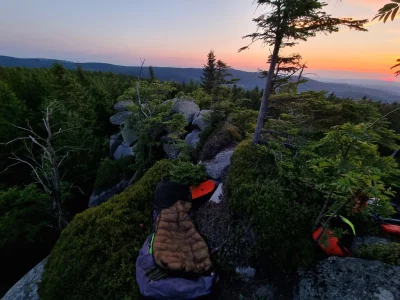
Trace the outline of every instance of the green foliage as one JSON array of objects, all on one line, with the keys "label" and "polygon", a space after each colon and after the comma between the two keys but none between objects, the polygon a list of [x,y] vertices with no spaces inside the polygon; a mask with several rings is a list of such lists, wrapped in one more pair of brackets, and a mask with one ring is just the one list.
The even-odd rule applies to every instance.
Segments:
[{"label": "green foliage", "polygon": [[189,94],[191,98],[193,98],[198,106],[199,104],[200,109],[209,109],[211,105],[212,99],[211,101],[211,96],[207,93],[201,88],[198,88],[193,91],[193,92]]},{"label": "green foliage", "polygon": [[392,243],[388,244],[380,244],[368,245],[361,247],[358,251],[358,256],[361,258],[374,260],[378,260],[388,264],[400,265],[400,243]]},{"label": "green foliage", "polygon": [[242,138],[236,127],[229,123],[224,123],[219,125],[208,138],[205,142],[203,147],[201,141],[199,142],[200,148],[202,145],[201,158],[203,160],[210,159],[214,157],[225,148],[229,146],[233,145],[242,140]]},{"label": "green foliage", "polygon": [[390,17],[392,21],[394,20],[396,16],[399,12],[400,7],[399,5],[399,1],[395,0],[391,0],[391,3],[389,3],[385,5],[380,9],[379,10],[378,14],[372,19],[372,21],[378,18],[380,19],[377,21],[381,21],[383,18],[383,22],[386,23],[386,22],[389,18]]},{"label": "green foliage", "polygon": [[[139,86],[139,91],[142,104],[146,106],[145,110],[146,114],[151,113],[156,109],[159,104],[166,100],[171,99],[172,95],[176,92],[176,88],[174,87],[172,82],[166,82],[154,81],[150,82],[142,81]],[[138,103],[138,97],[136,84],[134,87],[130,88],[123,93],[118,99],[118,101],[125,100],[133,100],[134,103]]]},{"label": "green foliage", "polygon": [[119,183],[122,179],[127,179],[135,174],[135,169],[133,165],[135,159],[131,156],[127,156],[117,161],[106,159],[101,162],[100,166],[97,171],[96,182],[95,180],[94,189],[99,190],[110,188],[115,185]]},{"label": "green foliage", "polygon": [[282,271],[294,270],[299,267],[308,265],[313,257],[312,242],[308,233],[312,224],[312,219],[315,214],[314,196],[305,189],[296,188],[296,181],[287,178],[288,168],[283,157],[291,157],[290,153],[283,148],[272,145],[268,148],[260,145],[253,145],[247,141],[239,145],[233,155],[227,181],[227,189],[232,211],[239,216],[246,217],[252,220],[252,226],[257,235],[257,248],[253,250],[261,267],[265,262],[270,267]]},{"label": "green foliage", "polygon": [[42,300],[53,299],[138,299],[140,295],[135,278],[135,261],[140,248],[151,231],[151,216],[154,191],[157,183],[170,172],[173,162],[167,161],[159,161],[136,183],[124,192],[98,207],[87,210],[76,217],[63,232],[52,252],[47,263],[39,291]]},{"label": "green foliage", "polygon": [[172,166],[168,178],[169,180],[178,183],[186,185],[190,185],[197,186],[208,178],[203,165],[194,165],[189,162],[182,162]]},{"label": "green foliage", "polygon": [[254,110],[248,109],[235,109],[229,116],[233,125],[235,125],[240,131],[243,137],[251,136],[249,135],[254,132],[255,127],[257,120],[258,112]]},{"label": "green foliage", "polygon": [[[365,195],[367,200],[374,197],[378,203],[382,203],[381,206],[388,207],[384,203],[389,201],[394,194],[390,186],[396,186],[398,177],[400,172],[395,161],[391,156],[387,157],[381,156],[378,150],[378,143],[391,144],[395,140],[400,138],[392,132],[387,130],[385,125],[364,123],[356,125],[346,123],[340,126],[336,126],[326,133],[325,137],[311,146],[310,153],[315,157],[308,162],[310,167],[314,171],[311,177],[316,189],[328,195],[334,202],[330,209],[334,211],[341,207],[347,208],[347,212],[350,214],[359,198]],[[389,213],[394,212],[391,210],[386,212],[385,217]],[[388,133],[385,137],[381,133],[383,132]],[[375,206],[367,206],[372,210]],[[383,213],[382,208],[379,212]]]},{"label": "green foliage", "polygon": [[50,216],[48,212],[51,205],[47,195],[41,191],[33,184],[27,186],[24,188],[11,188],[4,191],[0,191],[0,248],[12,247],[14,244],[22,242],[30,244],[37,243],[41,238],[41,233],[50,222]]}]

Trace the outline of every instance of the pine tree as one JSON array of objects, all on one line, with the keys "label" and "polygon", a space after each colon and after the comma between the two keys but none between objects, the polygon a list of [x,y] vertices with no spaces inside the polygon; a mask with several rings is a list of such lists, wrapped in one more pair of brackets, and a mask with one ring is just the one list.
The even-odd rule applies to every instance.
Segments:
[{"label": "pine tree", "polygon": [[322,10],[327,4],[317,0],[257,0],[258,6],[267,8],[265,12],[253,20],[257,25],[257,31],[244,37],[252,40],[251,44],[240,49],[239,52],[243,50],[248,49],[250,45],[257,41],[262,41],[264,45],[273,46],[273,51],[270,62],[270,65],[267,77],[253,141],[256,144],[260,142],[264,121],[268,112],[268,102],[271,92],[271,88],[279,55],[281,48],[294,46],[299,41],[307,41],[308,38],[316,36],[316,34],[321,32],[326,33],[338,32],[341,25],[360,31],[367,31],[363,26],[369,21],[367,20],[353,20],[350,18],[333,18]]},{"label": "pine tree", "polygon": [[153,67],[151,65],[149,68],[149,72],[150,82],[154,82],[156,79],[156,78]]},{"label": "pine tree", "polygon": [[209,94],[211,94],[213,90],[215,84],[216,78],[216,71],[217,73],[216,64],[216,58],[214,52],[215,51],[210,51],[208,55],[207,62],[203,69],[203,75],[201,78],[202,86],[205,91]]}]

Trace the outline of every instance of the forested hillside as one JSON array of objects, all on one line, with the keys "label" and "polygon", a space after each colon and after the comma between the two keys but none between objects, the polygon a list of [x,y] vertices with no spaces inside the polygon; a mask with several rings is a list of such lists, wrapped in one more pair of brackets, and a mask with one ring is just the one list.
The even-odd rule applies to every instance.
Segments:
[{"label": "forested hillside", "polygon": [[[334,83],[318,81],[317,77],[314,79],[308,78],[308,82],[299,86],[299,91],[326,91],[340,97],[359,99],[366,97],[375,101],[379,101],[391,103],[396,102],[400,100],[400,93],[383,87],[378,88],[373,86],[361,86],[350,81],[346,83]],[[175,81],[181,83],[199,82],[202,74],[202,69],[198,68],[153,67],[155,73],[160,80],[164,80]],[[50,68],[54,63],[58,63],[69,69],[77,69],[77,64],[72,62],[52,59],[25,59],[9,57],[0,55],[0,66],[11,67]],[[115,65],[103,63],[80,63],[79,65],[85,70],[92,71],[109,72],[137,77],[141,67],[131,67]],[[265,80],[261,77],[259,72],[248,72],[232,69],[230,71],[234,78],[241,78],[237,85],[247,89],[252,89],[257,86],[260,89],[264,88]],[[149,77],[147,71],[143,77]],[[294,81],[298,80],[295,75]]]}]

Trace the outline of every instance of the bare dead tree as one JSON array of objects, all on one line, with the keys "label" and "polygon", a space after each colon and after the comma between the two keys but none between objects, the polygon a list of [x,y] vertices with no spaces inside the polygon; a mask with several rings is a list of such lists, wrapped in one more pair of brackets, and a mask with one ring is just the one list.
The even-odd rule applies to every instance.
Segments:
[{"label": "bare dead tree", "polygon": [[61,230],[68,224],[63,203],[65,197],[64,193],[71,189],[73,186],[65,187],[62,180],[65,175],[60,176],[60,168],[72,151],[84,150],[82,148],[69,146],[55,147],[55,140],[61,135],[74,129],[72,128],[62,129],[61,126],[58,130],[53,131],[54,127],[51,124],[56,102],[53,102],[47,107],[42,120],[45,130],[45,134],[43,137],[34,131],[27,119],[27,126],[23,127],[12,124],[10,125],[22,131],[25,135],[1,144],[8,145],[19,141],[23,141],[24,150],[24,154],[18,155],[12,152],[8,158],[14,162],[6,168],[2,173],[14,166],[21,164],[28,166],[32,171],[35,182],[41,186],[51,201],[53,214],[57,221],[56,228]]}]

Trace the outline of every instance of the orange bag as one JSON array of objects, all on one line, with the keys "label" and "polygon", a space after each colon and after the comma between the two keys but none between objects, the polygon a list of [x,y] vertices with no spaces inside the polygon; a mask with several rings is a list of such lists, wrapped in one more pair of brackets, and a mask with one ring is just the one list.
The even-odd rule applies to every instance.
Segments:
[{"label": "orange bag", "polygon": [[213,192],[216,186],[215,182],[212,180],[208,180],[208,181],[201,183],[199,186],[195,187],[191,187],[192,199],[194,200],[200,198],[209,194]]}]

